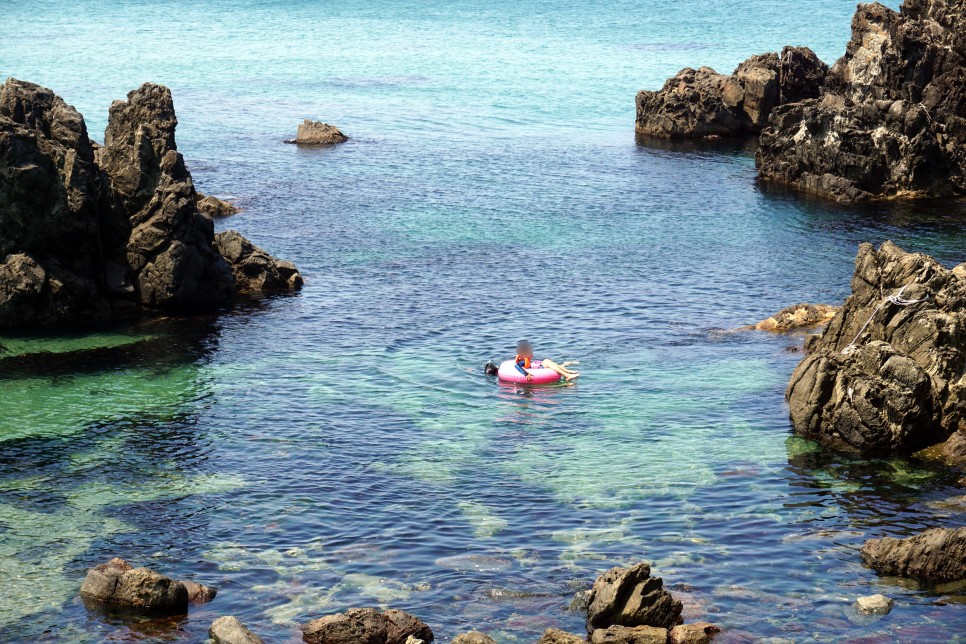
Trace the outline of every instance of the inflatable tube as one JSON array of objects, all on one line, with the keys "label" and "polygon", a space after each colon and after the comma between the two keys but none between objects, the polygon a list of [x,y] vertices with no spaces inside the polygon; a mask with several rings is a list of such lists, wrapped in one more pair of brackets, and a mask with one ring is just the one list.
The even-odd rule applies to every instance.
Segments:
[{"label": "inflatable tube", "polygon": [[532,361],[532,368],[527,371],[533,377],[528,381],[526,377],[517,370],[513,360],[508,360],[501,363],[498,372],[498,377],[501,381],[520,384],[546,384],[558,382],[561,378],[560,374],[548,368],[544,368],[541,361]]}]

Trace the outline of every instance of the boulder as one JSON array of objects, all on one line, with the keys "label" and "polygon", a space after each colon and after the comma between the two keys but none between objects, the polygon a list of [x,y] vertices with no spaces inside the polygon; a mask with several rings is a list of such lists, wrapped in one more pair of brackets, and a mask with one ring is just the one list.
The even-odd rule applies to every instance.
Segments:
[{"label": "boulder", "polygon": [[605,629],[598,629],[592,632],[590,640],[592,644],[667,644],[668,638],[668,629],[646,626],[629,627],[623,626],[611,626]]},{"label": "boulder", "polygon": [[298,126],[296,139],[287,142],[292,143],[312,145],[329,145],[343,143],[349,139],[337,128],[329,124],[306,119]]},{"label": "boulder", "polygon": [[589,607],[590,602],[591,590],[581,590],[574,594],[568,607],[568,610],[572,612],[582,613],[586,613]]},{"label": "boulder", "polygon": [[934,528],[905,539],[891,538],[872,539],[865,542],[860,553],[864,562],[881,575],[896,576],[931,582],[946,582],[966,579],[966,528]]},{"label": "boulder", "polygon": [[877,593],[876,595],[859,597],[855,605],[857,611],[864,614],[875,615],[884,615],[890,613],[893,606],[893,600]]},{"label": "boulder", "polygon": [[133,568],[123,560],[117,558],[89,569],[79,593],[86,601],[112,609],[128,610],[148,615],[174,615],[186,613],[188,608],[188,592],[184,584],[145,568]]},{"label": "boulder", "polygon": [[471,632],[458,635],[451,641],[451,644],[496,644],[495,640],[486,634],[476,631]]},{"label": "boulder", "polygon": [[[176,117],[169,89],[147,83],[112,105],[103,147],[91,143],[82,116],[48,89],[11,78],[0,86],[0,237],[0,328],[48,328],[136,317],[144,308],[177,311],[218,307],[229,303],[238,290],[232,268],[215,248],[213,223],[199,211],[198,196],[175,142]],[[294,268],[274,260],[245,265],[246,291],[253,282],[277,283],[280,271],[290,276]],[[258,264],[273,272],[265,277],[250,276]],[[282,281],[296,289],[299,280]]]},{"label": "boulder", "polygon": [[188,593],[188,598],[191,603],[206,603],[212,601],[218,592],[215,588],[206,586],[192,581],[181,581]]},{"label": "boulder", "polygon": [[199,211],[204,215],[212,219],[221,219],[238,213],[241,210],[233,204],[213,196],[207,195],[197,192],[196,195],[196,200]]},{"label": "boulder", "polygon": [[807,355],[794,370],[786,393],[795,432],[842,451],[863,454],[909,454],[946,439],[966,422],[966,306],[966,264],[950,270],[926,255],[906,253],[889,241],[877,249],[867,243],[859,246],[851,295],[820,336],[806,343]]},{"label": "boulder", "polygon": [[755,324],[753,328],[756,330],[782,333],[798,329],[809,328],[824,324],[831,320],[840,308],[838,307],[822,304],[813,305],[805,303],[801,303],[786,308],[772,316]]},{"label": "boulder", "polygon": [[406,644],[418,640],[425,642],[434,641],[434,636],[430,628],[418,618],[399,610],[389,610],[381,613],[371,608],[352,608],[343,613],[328,616],[313,620],[302,626],[303,640],[309,644]]},{"label": "boulder", "polygon": [[650,566],[644,562],[627,568],[615,567],[599,577],[592,588],[587,616],[587,633],[611,626],[650,626],[668,629],[681,622],[682,603],[676,600],[665,590],[661,578],[650,578]]},{"label": "boulder", "polygon": [[948,440],[943,443],[941,449],[941,457],[947,464],[962,467],[966,467],[966,429],[961,429],[950,436]]},{"label": "boulder", "polygon": [[586,639],[582,637],[569,633],[559,629],[551,628],[546,630],[536,644],[586,644]]},{"label": "boulder", "polygon": [[670,630],[669,639],[670,644],[709,644],[712,640],[721,631],[718,627],[710,623],[702,622],[703,623],[685,624],[676,626]]},{"label": "boulder", "polygon": [[827,68],[808,48],[785,47],[781,55],[770,53],[753,56],[740,64],[731,75],[723,75],[708,67],[698,69],[686,68],[667,81],[660,91],[640,91],[637,97],[636,131],[642,136],[674,139],[687,138],[729,137],[758,133],[766,124],[772,109],[786,101],[818,96]]},{"label": "boulder", "polygon": [[252,632],[246,627],[234,616],[223,616],[215,620],[210,627],[208,633],[214,644],[263,644],[263,640]]},{"label": "boulder", "polygon": [[775,109],[760,137],[756,160],[761,179],[839,201],[852,202],[884,198],[935,197],[966,193],[966,52],[962,47],[962,0],[909,0],[896,12],[876,3],[859,5],[852,22],[852,36],[845,53],[827,73],[821,98],[804,96]]},{"label": "boulder", "polygon": [[235,231],[229,230],[215,235],[214,247],[227,262],[234,277],[237,292],[245,294],[256,294],[299,289],[304,281],[293,263],[276,259]]}]

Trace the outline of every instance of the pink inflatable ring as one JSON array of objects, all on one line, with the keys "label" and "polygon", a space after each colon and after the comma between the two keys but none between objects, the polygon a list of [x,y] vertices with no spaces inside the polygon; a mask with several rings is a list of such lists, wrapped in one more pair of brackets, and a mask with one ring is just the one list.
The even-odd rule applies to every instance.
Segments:
[{"label": "pink inflatable ring", "polygon": [[529,380],[517,370],[513,359],[502,362],[498,370],[498,376],[499,380],[512,383],[523,384],[546,384],[558,382],[561,378],[560,374],[553,370],[542,367],[542,361],[531,361],[532,367],[526,371],[531,375],[531,379]]}]

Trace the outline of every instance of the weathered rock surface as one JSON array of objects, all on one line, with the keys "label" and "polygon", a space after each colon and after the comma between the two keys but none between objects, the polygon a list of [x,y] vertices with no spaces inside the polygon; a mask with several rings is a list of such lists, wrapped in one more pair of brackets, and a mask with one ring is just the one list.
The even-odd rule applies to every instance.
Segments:
[{"label": "weathered rock surface", "polygon": [[486,634],[476,631],[470,632],[458,635],[451,641],[451,644],[496,644],[495,640]]},{"label": "weathered rock surface", "polygon": [[215,235],[214,247],[228,263],[234,278],[236,288],[239,293],[256,294],[299,289],[302,285],[302,277],[293,263],[276,259],[235,231],[229,230]]},{"label": "weathered rock surface", "polygon": [[906,0],[898,13],[877,3],[859,5],[852,22],[852,36],[844,55],[829,69],[822,98],[806,97],[775,109],[761,135],[756,160],[761,178],[842,202],[864,201],[878,198],[947,196],[966,193],[966,49],[963,45],[964,0]]},{"label": "weathered rock surface", "polygon": [[[237,291],[232,268],[213,246],[214,232],[211,220],[201,214],[191,178],[175,145],[176,119],[169,89],[147,83],[111,106],[104,147],[91,143],[82,116],[48,89],[11,78],[0,86],[0,327],[52,327],[135,316],[144,308],[179,310],[215,307],[228,303]],[[278,281],[274,274],[265,281]]]},{"label": "weathered rock surface", "polygon": [[430,627],[417,618],[403,611],[391,610],[381,613],[371,608],[352,608],[343,613],[328,616],[313,620],[302,626],[303,640],[309,644],[406,644],[410,638],[430,642],[435,639]]},{"label": "weathered rock surface", "polygon": [[784,103],[818,96],[828,67],[808,48],[785,47],[781,55],[770,53],[754,56],[741,63],[731,75],[723,75],[708,67],[697,69],[686,68],[667,81],[660,91],[642,91],[638,93],[636,129],[640,135],[663,138],[690,138],[727,137],[760,132],[774,107]]},{"label": "weathered rock surface", "polygon": [[207,217],[214,219],[219,219],[231,216],[240,212],[240,209],[233,204],[213,196],[201,194],[199,191],[196,195],[197,206],[200,212]]},{"label": "weathered rock surface", "polygon": [[705,622],[700,623],[686,624],[676,626],[670,630],[670,644],[709,644],[712,640],[721,631],[718,627],[712,624]]},{"label": "weathered rock surface", "polygon": [[668,638],[668,629],[646,626],[629,627],[623,626],[611,626],[605,629],[598,629],[593,632],[590,639],[592,644],[667,644]]},{"label": "weathered rock surface", "polygon": [[855,605],[857,611],[864,614],[875,615],[884,615],[890,613],[894,604],[893,600],[877,593],[876,595],[866,596],[858,598]]},{"label": "weathered rock surface", "polygon": [[650,566],[644,562],[628,568],[614,567],[599,577],[592,588],[587,617],[587,632],[612,626],[650,626],[668,629],[681,622],[682,603],[676,600],[665,590],[661,578],[650,578]]},{"label": "weathered rock surface", "polygon": [[536,644],[586,644],[586,639],[582,637],[564,631],[559,629],[551,628],[546,630]]},{"label": "weathered rock surface", "polygon": [[214,644],[263,644],[263,640],[252,632],[246,627],[234,616],[223,616],[215,620],[211,625],[208,632],[209,636],[214,642]]},{"label": "weathered rock surface", "polygon": [[311,145],[329,145],[342,143],[348,140],[348,137],[341,132],[338,128],[329,124],[306,119],[298,126],[296,138],[286,142],[293,143]]},{"label": "weathered rock surface", "polygon": [[188,598],[190,602],[197,603],[206,603],[212,601],[218,592],[215,588],[207,586],[191,581],[181,581],[188,593]]},{"label": "weathered rock surface", "polygon": [[86,601],[95,602],[108,608],[129,610],[140,613],[152,615],[171,615],[187,613],[189,599],[188,592],[184,584],[145,568],[133,568],[123,560],[116,558],[104,564],[101,564],[89,570],[80,590],[81,595]]},{"label": "weathered rock surface", "polygon": [[950,271],[926,255],[907,253],[888,241],[877,250],[868,243],[859,247],[851,295],[820,337],[806,344],[807,355],[794,371],[786,393],[793,426],[798,433],[838,449],[862,454],[908,454],[939,442],[966,425],[966,263]]},{"label": "weathered rock surface", "polygon": [[781,333],[797,329],[810,328],[824,324],[831,320],[838,311],[839,307],[822,304],[813,305],[805,303],[801,303],[786,308],[772,316],[755,324],[753,328],[756,330]]},{"label": "weathered rock surface", "polygon": [[873,539],[866,541],[861,552],[862,557],[866,564],[881,574],[934,582],[945,582],[966,579],[966,528],[951,529],[947,528],[934,528],[905,539],[889,538]]}]

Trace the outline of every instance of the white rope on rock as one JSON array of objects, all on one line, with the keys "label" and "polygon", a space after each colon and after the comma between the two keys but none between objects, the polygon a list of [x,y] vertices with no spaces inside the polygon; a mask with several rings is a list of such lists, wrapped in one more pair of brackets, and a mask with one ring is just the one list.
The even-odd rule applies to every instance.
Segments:
[{"label": "white rope on rock", "polygon": [[851,342],[840,352],[844,355],[849,355],[858,349],[857,342],[876,315],[888,302],[899,306],[908,306],[924,302],[929,299],[928,295],[922,298],[916,299],[907,299],[902,297],[903,291],[910,285],[906,284],[895,293],[884,298],[872,313]]}]

